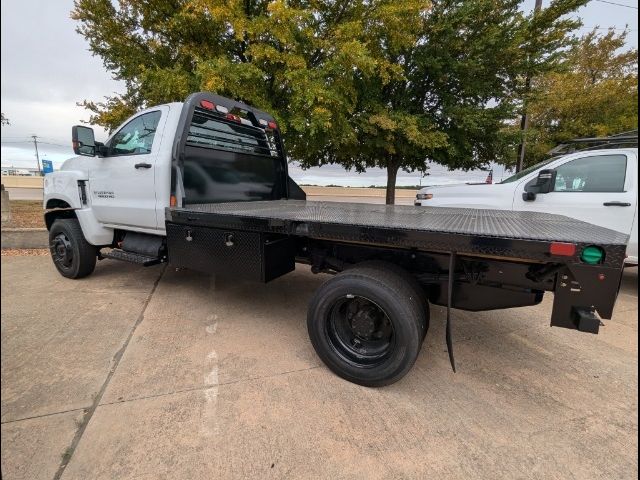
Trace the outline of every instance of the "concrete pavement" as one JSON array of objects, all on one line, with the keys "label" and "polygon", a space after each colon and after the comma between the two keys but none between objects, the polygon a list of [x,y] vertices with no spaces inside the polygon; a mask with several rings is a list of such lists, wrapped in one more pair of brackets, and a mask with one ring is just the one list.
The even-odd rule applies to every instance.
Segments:
[{"label": "concrete pavement", "polygon": [[433,306],[430,330],[415,368],[400,383],[381,389],[368,389],[345,382],[330,373],[318,360],[307,338],[305,322],[308,299],[326,277],[313,275],[304,267],[267,285],[229,283],[193,272],[160,267],[141,268],[113,261],[100,262],[93,276],[77,282],[60,277],[47,257],[2,257],[2,479],[313,478],[620,478],[637,478],[637,268],[626,272],[615,314],[597,336],[548,327],[552,296],[536,307],[482,313],[454,312],[454,335],[458,374],[451,373],[444,344],[444,309]]}]

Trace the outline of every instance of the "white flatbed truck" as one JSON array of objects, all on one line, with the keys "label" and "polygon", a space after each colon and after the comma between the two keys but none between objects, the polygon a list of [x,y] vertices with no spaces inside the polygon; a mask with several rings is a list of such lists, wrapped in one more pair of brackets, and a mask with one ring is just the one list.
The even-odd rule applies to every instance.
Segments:
[{"label": "white flatbed truck", "polygon": [[454,370],[450,309],[478,311],[539,304],[546,291],[555,294],[550,325],[597,334],[601,318],[611,318],[622,276],[628,235],[563,216],[531,212],[312,202],[288,175],[286,154],[277,124],[271,115],[241,103],[205,92],[192,94],[185,102],[152,107],[129,118],[104,144],[96,142],[92,128],[73,126],[73,145],[78,156],[65,162],[61,170],[45,176],[44,206],[53,263],[64,277],[81,278],[93,273],[97,259],[111,258],[149,266],[165,263],[210,273],[233,280],[268,282],[294,270],[297,263],[309,264],[312,271],[336,274],[323,284],[310,301],[307,318],[310,339],[319,356],[331,370],[347,380],[367,386],[385,386],[402,378],[414,364],[429,326],[429,303],[447,306],[447,345]]}]

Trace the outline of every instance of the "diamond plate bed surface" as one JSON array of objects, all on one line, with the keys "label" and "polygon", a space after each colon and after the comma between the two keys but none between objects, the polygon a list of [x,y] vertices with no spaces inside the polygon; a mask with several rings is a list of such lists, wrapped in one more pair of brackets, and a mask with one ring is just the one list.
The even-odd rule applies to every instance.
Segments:
[{"label": "diamond plate bed surface", "polygon": [[371,227],[424,232],[434,232],[525,240],[556,241],[586,244],[617,245],[626,245],[628,236],[622,233],[563,216],[534,212],[431,207],[419,207],[399,205],[384,205],[294,200],[278,200],[274,201],[240,202],[216,204],[191,204],[173,211],[178,214],[206,213],[250,219],[274,219],[286,222],[321,223],[361,227]]}]

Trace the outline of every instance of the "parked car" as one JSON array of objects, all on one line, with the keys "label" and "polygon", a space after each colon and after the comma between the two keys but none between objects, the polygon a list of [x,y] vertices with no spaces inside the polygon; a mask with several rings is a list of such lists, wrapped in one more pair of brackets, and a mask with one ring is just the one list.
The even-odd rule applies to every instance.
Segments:
[{"label": "parked car", "polygon": [[[626,265],[638,265],[638,226],[637,217],[638,195],[638,152],[637,148],[607,148],[598,150],[582,151],[548,159],[495,184],[428,186],[418,191],[414,204],[418,206],[441,207],[458,207],[543,212],[563,215],[621,232],[629,236]],[[551,188],[539,188],[544,184]],[[552,182],[546,182],[551,176]]]}]

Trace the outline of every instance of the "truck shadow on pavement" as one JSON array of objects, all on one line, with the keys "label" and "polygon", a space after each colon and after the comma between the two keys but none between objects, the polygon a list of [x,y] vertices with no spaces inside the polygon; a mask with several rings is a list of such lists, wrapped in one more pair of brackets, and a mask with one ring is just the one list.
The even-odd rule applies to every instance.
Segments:
[{"label": "truck shadow on pavement", "polygon": [[[586,375],[603,370],[602,357],[607,356],[607,350],[618,346],[608,341],[608,326],[602,327],[600,337],[575,331],[548,327],[553,295],[548,293],[543,302],[538,306],[486,312],[469,312],[454,310],[453,325],[454,351],[461,376],[479,374],[485,378],[490,371],[501,377],[511,368],[520,369],[520,373],[545,379],[544,383],[557,384],[558,375]],[[234,323],[234,316],[241,318],[247,335],[252,331],[262,331],[266,322],[272,326],[274,332],[288,332],[289,338],[299,349],[302,344],[310,357],[315,356],[306,333],[306,315],[308,303],[316,289],[331,276],[324,274],[312,275],[307,267],[298,267],[296,271],[267,284],[245,283],[209,276],[186,270],[175,271],[169,266],[162,283],[173,288],[186,281],[195,284],[210,284],[215,297],[212,306],[227,323]],[[417,363],[417,370],[427,373],[455,377],[451,372],[444,340],[445,308],[432,305],[430,328]],[[635,295],[637,291],[637,270],[625,272],[620,295]],[[609,354],[608,359],[618,367],[624,363]],[[616,317],[604,322],[616,329]],[[407,379],[414,378],[418,373],[410,374]],[[270,341],[264,337],[259,341]]]}]

